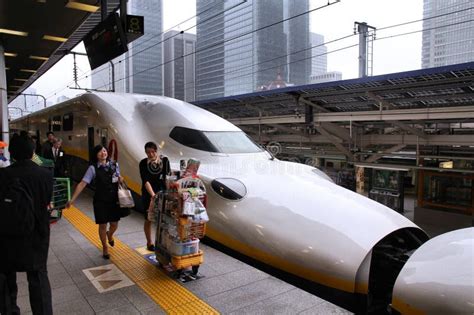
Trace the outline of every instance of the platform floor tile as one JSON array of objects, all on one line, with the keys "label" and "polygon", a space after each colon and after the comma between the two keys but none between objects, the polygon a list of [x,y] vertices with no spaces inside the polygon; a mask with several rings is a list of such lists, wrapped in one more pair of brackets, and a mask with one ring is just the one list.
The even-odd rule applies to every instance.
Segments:
[{"label": "platform floor tile", "polygon": [[[146,263],[145,259],[120,240],[118,235],[114,247],[108,248],[111,255],[111,261],[142,289],[158,304],[168,313],[192,314],[196,312],[204,314],[217,314],[216,310],[185,288],[151,264]],[[100,248],[101,246],[97,231],[97,227],[90,217],[85,214],[75,207],[72,207],[64,212],[64,217],[73,225],[93,244]],[[124,227],[128,231],[133,231],[137,227],[129,224]],[[103,298],[91,304],[96,312],[101,311],[92,305],[99,303]],[[87,297],[89,302],[94,301],[92,297]],[[120,228],[123,232],[124,224],[121,224]]]}]

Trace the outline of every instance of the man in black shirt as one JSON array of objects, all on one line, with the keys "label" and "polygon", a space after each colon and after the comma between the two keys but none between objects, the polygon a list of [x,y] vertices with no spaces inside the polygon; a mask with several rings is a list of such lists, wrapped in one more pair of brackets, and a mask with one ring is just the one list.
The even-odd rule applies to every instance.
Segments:
[{"label": "man in black shirt", "polygon": [[[51,200],[53,187],[53,178],[50,171],[35,164],[31,159],[33,155],[34,145],[32,141],[25,133],[20,136],[15,135],[10,142],[10,153],[14,163],[8,167],[0,170],[0,183],[17,182],[22,188],[26,198],[30,198],[27,209],[33,213],[34,222],[31,226],[32,230],[29,235],[6,235],[4,230],[0,232],[0,251],[2,255],[0,262],[0,273],[5,276],[10,296],[10,302],[13,314],[19,314],[20,310],[16,303],[17,295],[16,272],[27,272],[30,302],[33,314],[52,314],[51,288],[49,282],[47,272],[47,263],[50,235],[48,206]],[[23,230],[24,226],[18,226],[17,230]],[[6,189],[2,190],[2,196]],[[14,224],[12,221],[6,224]],[[5,213],[0,213],[1,217]]]},{"label": "man in black shirt", "polygon": [[153,206],[156,195],[159,191],[166,190],[166,175],[170,175],[170,167],[168,158],[164,156],[158,155],[157,146],[154,142],[149,142],[145,144],[145,152],[147,157],[140,161],[139,168],[142,181],[142,202],[145,213],[145,217],[144,230],[147,242],[147,249],[150,251],[154,251],[154,245],[151,236],[151,221],[148,220],[148,210]]},{"label": "man in black shirt", "polygon": [[47,153],[48,152],[52,150],[53,144],[55,137],[53,132],[50,131],[46,133],[47,137],[47,141],[44,142],[41,149],[41,156],[44,157]]}]

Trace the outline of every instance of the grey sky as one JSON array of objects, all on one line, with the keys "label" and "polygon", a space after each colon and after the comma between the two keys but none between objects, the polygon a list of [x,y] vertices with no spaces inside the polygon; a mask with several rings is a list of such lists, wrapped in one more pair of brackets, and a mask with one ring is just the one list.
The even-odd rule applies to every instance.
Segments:
[{"label": "grey sky", "polygon": [[[380,28],[422,18],[423,0],[341,0],[340,2],[310,14],[311,31],[324,35],[326,41],[333,40],[353,33],[354,21],[366,22],[370,25]],[[374,75],[418,69],[421,67],[421,32],[415,34],[374,41]],[[83,92],[65,88],[72,80],[72,56],[66,56],[31,86],[39,93],[47,97],[49,102],[55,103],[58,97],[62,95],[71,97]],[[163,0],[163,30],[167,30],[185,20],[195,15],[195,0]],[[328,54],[328,71],[339,71],[343,73],[343,79],[357,78],[358,70],[358,47]],[[422,22],[376,32],[378,38],[422,29]],[[338,42],[327,45],[328,51],[330,51],[358,43],[357,35]],[[77,62],[80,76],[90,73],[90,68],[86,57],[78,57]],[[315,8],[326,4],[328,0],[310,0],[310,7]],[[174,28],[179,30],[183,30],[196,24],[194,19]],[[90,79],[80,81],[80,86],[84,88],[90,87]],[[84,48],[80,44],[75,50],[84,52]],[[195,29],[190,31],[195,33]]]}]

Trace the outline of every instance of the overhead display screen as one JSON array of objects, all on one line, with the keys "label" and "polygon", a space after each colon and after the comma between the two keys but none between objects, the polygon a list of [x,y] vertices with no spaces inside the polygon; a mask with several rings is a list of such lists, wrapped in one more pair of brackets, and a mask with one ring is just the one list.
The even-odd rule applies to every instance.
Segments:
[{"label": "overhead display screen", "polygon": [[93,29],[84,39],[84,44],[91,68],[93,70],[114,58],[119,56],[128,50],[127,45],[127,40],[122,25],[121,21],[117,13],[113,13]]}]

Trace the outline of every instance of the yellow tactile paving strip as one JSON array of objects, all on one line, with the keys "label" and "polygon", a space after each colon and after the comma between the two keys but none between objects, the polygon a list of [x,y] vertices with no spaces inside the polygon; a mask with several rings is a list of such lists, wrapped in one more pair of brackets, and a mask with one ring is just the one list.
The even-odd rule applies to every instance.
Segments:
[{"label": "yellow tactile paving strip", "polygon": [[[169,277],[163,272],[149,263],[140,255],[119,240],[115,238],[115,247],[109,247],[109,252],[111,256],[111,261],[129,277],[134,282],[140,287],[159,305],[169,314],[219,314],[216,310],[197,297],[191,292]],[[75,207],[72,207],[63,212],[63,216],[83,234],[94,245],[101,249],[101,243],[99,238],[97,225],[88,217]]]}]

